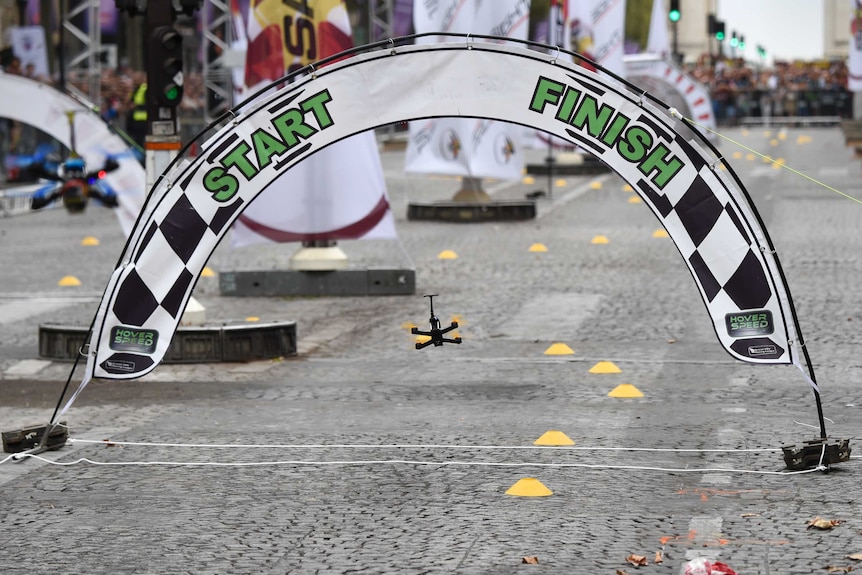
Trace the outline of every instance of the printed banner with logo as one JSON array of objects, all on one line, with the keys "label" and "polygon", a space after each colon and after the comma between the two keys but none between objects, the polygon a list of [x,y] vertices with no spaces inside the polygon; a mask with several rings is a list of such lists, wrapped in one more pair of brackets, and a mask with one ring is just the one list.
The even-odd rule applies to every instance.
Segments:
[{"label": "printed banner with logo", "polygon": [[[479,178],[520,179],[524,161],[521,146],[523,128],[484,119],[432,118],[409,124],[409,137],[405,160],[405,171],[409,173],[441,174]],[[414,27],[417,34],[438,32],[488,35],[524,40],[528,35],[530,0],[497,0],[493,2],[476,0],[415,0],[413,9]],[[432,43],[442,41],[437,35],[419,38],[418,43]]]},{"label": "printed banner with logo", "polygon": [[[626,87],[604,76],[566,62],[549,63],[546,53],[518,46],[477,43],[470,47],[448,43],[373,50],[320,69],[314,77],[306,76],[236,110],[236,115],[217,131],[198,137],[200,155],[178,157],[156,183],[106,288],[93,324],[85,377],[75,396],[91,378],[130,379],[150,373],[163,359],[202,269],[227,230],[255,198],[285,173],[331,145],[375,127],[427,117],[482,118],[530,126],[578,142],[630,184],[668,232],[698,288],[720,344],[733,358],[760,364],[799,363],[798,330],[788,290],[773,247],[749,196],[732,172],[715,169],[721,160],[707,142],[639,89]],[[302,205],[288,204],[284,209],[291,213],[305,209]]]},{"label": "printed banner with logo", "polygon": [[623,61],[625,24],[625,0],[569,0],[569,12],[573,50],[599,64],[606,70],[623,77],[625,72]]},{"label": "printed banner with logo", "polygon": [[[295,242],[355,239],[393,239],[396,235],[375,135],[371,130],[338,143],[283,175],[245,210],[233,226],[230,245],[238,247],[267,242]],[[288,73],[352,47],[351,29],[347,12],[342,0],[311,0],[300,2],[284,2],[280,0],[255,0],[250,4],[247,29],[246,84],[252,92],[256,86],[276,80]]]}]

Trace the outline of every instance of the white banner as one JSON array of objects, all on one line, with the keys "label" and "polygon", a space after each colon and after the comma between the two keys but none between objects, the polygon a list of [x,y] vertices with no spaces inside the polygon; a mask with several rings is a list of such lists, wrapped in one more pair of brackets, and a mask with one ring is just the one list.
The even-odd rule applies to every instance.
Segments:
[{"label": "white banner", "polygon": [[647,44],[645,52],[649,54],[655,54],[665,59],[669,57],[671,53],[670,37],[668,31],[668,13],[665,8],[665,0],[653,0],[653,5],[652,10]]},{"label": "white banner", "polygon": [[[249,206],[235,225],[230,244],[235,248],[259,243],[372,238],[391,239],[397,237],[389,203],[374,131],[357,135],[318,155],[313,160],[287,172]],[[250,7],[247,40],[246,76],[252,84],[275,80],[292,70],[352,47],[351,30],[346,10],[341,0],[310,0],[300,3],[285,3],[280,0],[256,0]]]},{"label": "white banner", "polygon": [[856,92],[862,90],[862,0],[849,0],[851,4],[851,17],[850,28],[851,32],[849,44],[848,65],[848,90]]},{"label": "white banner", "polygon": [[46,79],[50,78],[50,71],[48,65],[48,55],[45,38],[45,29],[41,26],[27,26],[25,27],[11,27],[6,31],[7,43],[11,45],[13,52],[20,60],[21,73],[33,78]]},{"label": "white banner", "polygon": [[[521,143],[523,129],[517,126],[488,121],[441,118],[410,123],[409,137],[405,160],[405,171],[409,173],[439,174],[483,178],[520,179],[524,162]],[[528,35],[530,0],[439,0],[433,2],[414,0],[414,27],[417,34],[437,32],[465,33],[505,37],[524,40]],[[439,42],[442,38],[430,36],[419,39],[419,43]]]},{"label": "white banner", "polygon": [[571,22],[571,34],[574,50],[600,65],[607,70],[624,78],[625,71],[623,62],[624,48],[625,0],[568,0],[569,11]]}]

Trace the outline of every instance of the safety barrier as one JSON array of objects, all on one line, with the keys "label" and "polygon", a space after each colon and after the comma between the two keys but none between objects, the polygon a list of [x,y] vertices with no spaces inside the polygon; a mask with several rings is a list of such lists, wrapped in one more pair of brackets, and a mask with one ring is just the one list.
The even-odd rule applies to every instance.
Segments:
[{"label": "safety barrier", "polygon": [[32,194],[39,186],[25,186],[23,187],[17,187],[12,189],[0,190],[0,214],[4,217],[12,216],[30,212],[30,198]]}]

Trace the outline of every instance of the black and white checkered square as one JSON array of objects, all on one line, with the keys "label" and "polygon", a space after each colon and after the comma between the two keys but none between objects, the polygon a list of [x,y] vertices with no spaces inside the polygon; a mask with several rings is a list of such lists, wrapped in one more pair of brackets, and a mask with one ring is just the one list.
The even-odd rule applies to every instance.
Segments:
[{"label": "black and white checkered square", "polygon": [[195,206],[187,194],[176,188],[177,192],[169,194],[168,199],[176,198],[160,219],[158,209],[134,256],[134,265],[122,281],[113,305],[112,312],[120,323],[130,326],[141,326],[157,314],[166,314],[175,321],[191,295],[195,279],[211,253],[211,249],[197,250],[202,242],[215,246],[227,224],[240,208],[242,200],[238,199],[228,206],[218,206],[207,194],[200,206]]}]

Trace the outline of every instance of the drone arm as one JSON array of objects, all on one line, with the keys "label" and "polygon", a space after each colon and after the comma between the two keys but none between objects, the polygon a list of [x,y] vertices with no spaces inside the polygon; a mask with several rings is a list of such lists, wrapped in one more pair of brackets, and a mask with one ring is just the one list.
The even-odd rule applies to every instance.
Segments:
[{"label": "drone arm", "polygon": [[458,323],[456,322],[452,322],[449,327],[440,330],[440,333],[443,334],[447,333],[458,327]]},{"label": "drone arm", "polygon": [[31,195],[30,208],[34,210],[40,209],[50,204],[58,198],[61,194],[59,185],[55,184],[50,184],[52,185],[42,187]]}]

